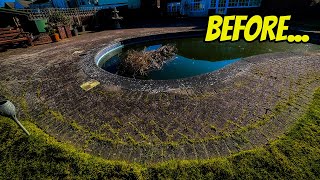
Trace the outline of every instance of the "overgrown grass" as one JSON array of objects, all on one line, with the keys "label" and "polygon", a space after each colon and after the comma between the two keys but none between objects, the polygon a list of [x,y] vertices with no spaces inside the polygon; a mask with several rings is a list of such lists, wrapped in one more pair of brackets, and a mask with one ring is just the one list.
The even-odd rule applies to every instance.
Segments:
[{"label": "overgrown grass", "polygon": [[278,139],[265,146],[248,151],[244,151],[229,157],[198,161],[194,160],[190,161],[171,161],[147,166],[122,162],[115,162],[96,157],[80,152],[70,145],[64,143],[58,142],[53,138],[46,134],[29,121],[23,121],[27,128],[33,134],[29,137],[25,136],[23,133],[12,120],[0,117],[0,179],[18,179],[27,178],[42,179],[55,178],[78,179],[156,179],[320,179],[320,89],[318,89],[314,95],[314,99],[308,112],[296,122],[288,132]]},{"label": "overgrown grass", "polygon": [[0,118],[0,125],[0,179],[22,179],[26,178],[43,179],[59,178],[86,179],[92,178],[97,179],[105,178],[108,179],[112,178],[117,179],[136,179],[141,178],[137,172],[141,172],[141,166],[134,164],[128,164],[124,162],[112,162],[80,152],[72,146],[68,144],[59,142],[42,131],[33,124],[23,120],[23,123],[31,133],[31,137],[27,137],[17,126],[12,120],[5,118]]}]

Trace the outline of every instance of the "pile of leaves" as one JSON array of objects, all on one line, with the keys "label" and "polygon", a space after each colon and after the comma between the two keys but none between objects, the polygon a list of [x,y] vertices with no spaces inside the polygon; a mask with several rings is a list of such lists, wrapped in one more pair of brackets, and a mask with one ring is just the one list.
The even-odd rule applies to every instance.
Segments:
[{"label": "pile of leaves", "polygon": [[118,74],[125,76],[134,77],[140,76],[144,77],[148,75],[148,73],[154,70],[160,70],[166,62],[167,62],[172,59],[172,58],[176,53],[177,50],[175,46],[171,45],[164,45],[159,48],[159,49],[151,51],[146,51],[146,49],[145,49],[141,51],[134,50],[130,50],[125,54],[120,63],[118,67]]}]

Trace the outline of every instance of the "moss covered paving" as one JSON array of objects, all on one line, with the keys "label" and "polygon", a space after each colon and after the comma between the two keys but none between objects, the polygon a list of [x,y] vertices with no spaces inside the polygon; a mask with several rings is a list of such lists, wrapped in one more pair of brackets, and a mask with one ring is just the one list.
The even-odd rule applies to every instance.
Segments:
[{"label": "moss covered paving", "polygon": [[[80,38],[53,45],[46,45],[28,50],[16,50],[2,54],[0,82],[0,94],[10,99],[17,107],[20,119],[28,120],[44,132],[58,141],[72,145],[80,151],[109,160],[143,164],[141,168],[172,160],[201,160],[219,157],[223,158],[247,150],[259,148],[283,135],[288,129],[306,110],[311,100],[316,87],[320,86],[320,70],[319,52],[267,54],[246,58],[222,69],[218,72],[176,81],[141,81],[109,74],[97,67],[93,60],[95,55],[103,48],[114,43],[115,39],[120,40],[157,33],[169,33],[169,28],[153,29],[144,29],[120,30],[116,33],[100,32],[98,36],[84,35]],[[99,81],[100,85],[88,91],[84,91],[80,86],[93,80]],[[183,29],[175,27],[175,32]],[[139,173],[147,170],[138,170]]]},{"label": "moss covered paving", "polygon": [[11,119],[0,117],[0,179],[11,179],[34,178],[40,179],[57,178],[70,178],[81,179],[85,178],[124,179],[190,179],[194,178],[211,179],[244,179],[248,178],[261,179],[320,179],[320,88],[314,94],[312,103],[310,104],[307,112],[301,117],[290,127],[289,131],[277,139],[262,147],[240,152],[227,157],[213,158],[206,160],[187,160],[181,161],[177,160],[148,165],[135,164],[117,161],[110,161],[81,152],[69,144],[58,141],[41,130],[29,120],[23,119],[22,121],[31,133],[30,137],[25,136],[23,133]]},{"label": "moss covered paving", "polygon": [[[27,80],[23,81],[0,81],[0,92],[14,102],[17,106],[22,119],[28,119],[46,133],[59,141],[69,143],[89,154],[111,160],[134,162],[147,165],[174,160],[197,160],[228,156],[243,151],[260,147],[282,135],[300,115],[304,113],[312,97],[312,93],[320,84],[319,63],[316,54],[286,54],[280,54],[259,56],[245,59],[235,66],[220,70],[221,76],[209,76],[205,81],[197,80],[196,86],[188,89],[181,89],[176,92],[161,92],[157,93],[131,90],[120,88],[110,89],[111,85],[102,81],[100,85],[90,91],[84,92],[79,86],[88,80],[87,76],[81,73],[78,64],[69,61],[42,69]],[[5,69],[10,69],[11,65],[4,65]],[[9,70],[5,74],[12,74]]]}]

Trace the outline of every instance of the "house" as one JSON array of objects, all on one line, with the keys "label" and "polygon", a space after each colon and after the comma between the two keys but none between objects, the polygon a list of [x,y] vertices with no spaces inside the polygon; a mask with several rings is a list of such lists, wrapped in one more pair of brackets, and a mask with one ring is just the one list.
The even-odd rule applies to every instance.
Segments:
[{"label": "house", "polygon": [[[31,9],[54,8],[82,8],[89,9],[91,8],[106,9],[115,7],[126,6],[130,9],[135,9],[140,8],[141,4],[141,0],[37,0],[36,2],[31,5],[30,6]],[[4,0],[7,1],[13,1],[11,0]]]},{"label": "house", "polygon": [[227,14],[228,9],[245,8],[253,8],[260,7],[261,3],[262,0],[182,0],[180,1],[179,1],[167,3],[167,11],[169,14],[172,13],[176,13],[177,11],[182,15],[197,17],[208,16],[210,10],[211,11],[215,12],[215,14]]}]

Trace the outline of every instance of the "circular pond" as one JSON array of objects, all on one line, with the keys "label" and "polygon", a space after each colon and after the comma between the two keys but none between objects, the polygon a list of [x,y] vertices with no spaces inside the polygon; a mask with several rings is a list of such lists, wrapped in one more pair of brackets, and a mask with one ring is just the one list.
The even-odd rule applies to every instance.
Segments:
[{"label": "circular pond", "polygon": [[177,39],[163,40],[139,43],[135,44],[117,46],[103,55],[99,60],[98,65],[103,69],[111,73],[116,74],[118,73],[118,68],[121,61],[124,56],[130,50],[143,51],[152,51],[157,49],[164,45],[174,45],[177,49],[176,55],[166,62],[160,70],[156,70],[149,72],[145,77],[134,77],[137,78],[149,80],[164,80],[185,78],[216,71],[243,58],[255,55],[276,52],[295,52],[308,51],[318,49],[317,46],[310,44],[292,44],[284,42],[280,42],[276,43],[272,42],[253,42],[249,43],[244,41],[230,42],[226,42],[222,43],[216,42],[207,43],[203,42],[203,38],[179,38]]}]

